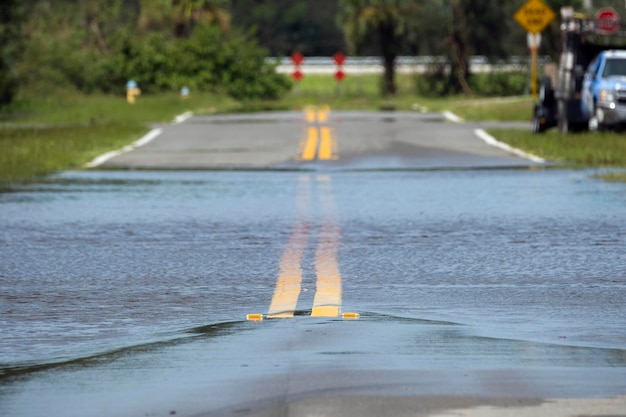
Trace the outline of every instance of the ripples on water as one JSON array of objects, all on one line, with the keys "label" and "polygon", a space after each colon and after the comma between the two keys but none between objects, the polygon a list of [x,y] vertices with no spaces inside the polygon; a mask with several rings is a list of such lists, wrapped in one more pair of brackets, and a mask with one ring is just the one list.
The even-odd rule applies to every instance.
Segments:
[{"label": "ripples on water", "polygon": [[[83,172],[63,175],[54,180],[0,195],[0,334],[0,366],[7,370],[96,357],[104,353],[187,339],[194,329],[239,321],[249,313],[266,311],[278,273],[278,261],[294,222],[296,186],[301,173],[157,172]],[[625,316],[626,294],[626,260],[622,253],[626,239],[626,188],[588,179],[587,173],[560,171],[472,172],[336,173],[331,178],[341,226],[339,265],[344,282],[343,299],[352,309],[418,318],[440,319],[475,326],[476,332],[487,336],[623,349],[626,345]],[[305,273],[305,282],[315,279]]]}]

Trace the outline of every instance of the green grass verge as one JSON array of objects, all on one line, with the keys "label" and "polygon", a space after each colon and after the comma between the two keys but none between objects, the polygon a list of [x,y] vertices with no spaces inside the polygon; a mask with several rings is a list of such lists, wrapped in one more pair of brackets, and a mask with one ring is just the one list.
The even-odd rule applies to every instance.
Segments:
[{"label": "green grass verge", "polygon": [[[610,132],[592,132],[566,135],[559,134],[556,129],[552,129],[543,134],[535,135],[529,131],[510,129],[493,129],[488,132],[497,139],[510,145],[530,153],[571,167],[605,169],[626,168],[626,138],[623,134]],[[609,172],[595,175],[606,180],[626,182],[626,172],[620,170]]]},{"label": "green grass verge", "polygon": [[[69,95],[18,103],[0,114],[0,185],[24,183],[57,171],[79,168],[99,154],[122,147],[132,142],[148,131],[150,124],[169,122],[178,114],[189,111],[199,114],[278,110],[299,110],[309,105],[327,105],[336,110],[370,110],[393,109],[400,111],[451,111],[466,120],[497,120],[528,121],[532,112],[533,100],[529,97],[495,98],[484,99],[461,97],[435,99],[418,97],[413,94],[413,82],[411,76],[398,74],[399,93],[393,98],[380,97],[380,75],[349,75],[340,85],[329,75],[307,75],[293,91],[281,100],[239,102],[218,94],[205,93],[192,95],[183,101],[177,94],[153,96],[140,96],[135,104],[127,104],[124,97]],[[520,130],[500,130],[491,132],[495,137],[516,147],[552,160],[592,167],[626,167],[626,151],[623,136],[615,134],[589,134],[561,136],[554,132],[536,136]],[[609,180],[622,180],[621,174],[611,173]]]},{"label": "green grass verge", "polygon": [[135,140],[148,130],[141,123],[114,124],[94,124],[41,127],[36,126],[16,128],[1,129],[0,144],[0,185],[25,183],[31,181],[35,178],[59,171],[78,168],[102,153],[125,146]]},{"label": "green grass verge", "polygon": [[469,99],[461,97],[456,99],[451,99],[439,100],[429,104],[431,107],[441,111],[448,110],[454,113],[464,119],[470,121],[488,120],[493,121],[530,121],[532,115],[534,100],[529,96],[523,97],[492,98],[480,99]]},{"label": "green grass verge", "polygon": [[183,100],[178,94],[166,94],[164,95],[139,96],[135,104],[127,103],[125,97],[101,95],[86,96],[82,95],[72,95],[42,99],[35,99],[24,102],[18,102],[0,115],[0,127],[22,127],[35,124],[40,125],[64,125],[103,124],[154,123],[171,121],[175,115],[188,111],[193,111],[199,113],[208,113],[227,110],[231,107],[235,107],[239,104],[233,100],[223,96],[214,94],[194,94]]},{"label": "green grass verge", "polygon": [[300,109],[308,105],[327,105],[334,110],[371,110],[426,111],[437,112],[446,110],[451,111],[466,120],[529,121],[532,113],[533,101],[530,97],[490,98],[469,98],[464,96],[440,98],[431,98],[419,97],[415,93],[413,76],[408,74],[397,74],[398,95],[391,97],[381,97],[380,76],[375,74],[348,75],[341,83],[337,83],[331,75],[313,75],[305,76],[289,95],[278,102],[261,102],[242,104],[241,111]]},{"label": "green grass verge", "polygon": [[128,145],[139,138],[149,130],[149,124],[169,122],[178,114],[188,111],[199,113],[210,113],[238,106],[236,102],[220,95],[208,94],[194,95],[184,101],[177,94],[140,97],[135,104],[128,104],[124,97],[108,96],[81,96],[74,95],[17,103],[0,115],[0,185],[27,183],[39,177],[59,171],[79,168],[100,154]]}]

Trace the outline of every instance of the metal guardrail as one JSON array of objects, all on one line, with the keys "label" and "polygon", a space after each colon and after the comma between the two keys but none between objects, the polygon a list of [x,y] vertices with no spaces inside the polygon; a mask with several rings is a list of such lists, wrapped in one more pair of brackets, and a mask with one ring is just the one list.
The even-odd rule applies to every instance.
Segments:
[{"label": "metal guardrail", "polygon": [[[507,59],[491,62],[484,56],[472,56],[470,60],[470,71],[474,73],[497,72],[520,72],[527,71],[530,65],[530,57],[513,56]],[[434,64],[442,62],[444,58],[435,56],[419,56],[411,57],[403,56],[396,59],[396,72],[401,73],[426,73]],[[375,74],[383,72],[383,66],[381,57],[347,57],[342,67],[344,72],[356,74]],[[332,74],[338,69],[332,57],[305,57],[304,61],[300,66],[300,70],[307,74]],[[280,73],[291,74],[294,70],[294,66],[289,57],[274,58],[267,58],[272,62],[280,62],[276,70]],[[538,63],[542,65],[551,62],[550,56],[543,56],[538,58]]]}]

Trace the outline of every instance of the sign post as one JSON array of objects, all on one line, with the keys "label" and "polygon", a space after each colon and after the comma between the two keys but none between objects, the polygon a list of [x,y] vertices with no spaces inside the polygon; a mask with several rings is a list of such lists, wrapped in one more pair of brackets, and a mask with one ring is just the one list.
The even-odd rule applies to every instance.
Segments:
[{"label": "sign post", "polygon": [[538,49],[541,43],[541,33],[534,34],[529,32],[527,35],[528,43],[528,47],[531,53],[531,93],[533,97],[536,97],[537,91],[536,92],[537,82],[537,61]]},{"label": "sign post", "polygon": [[334,61],[337,66],[337,70],[334,75],[336,80],[340,82],[345,78],[345,74],[343,71],[342,67],[345,61],[345,56],[342,52],[338,52],[333,56]]},{"label": "sign post", "polygon": [[531,54],[531,93],[533,97],[537,97],[537,56],[540,39],[536,37],[543,29],[552,22],[556,16],[552,9],[541,0],[529,0],[514,14],[514,19],[525,29],[529,32],[529,46]]},{"label": "sign post", "polygon": [[337,90],[340,96],[341,94],[341,81],[345,78],[345,74],[342,68],[345,61],[345,56],[342,52],[337,52],[333,57],[334,61],[337,66],[337,69],[334,75],[334,77],[338,84],[337,86]]},{"label": "sign post", "polygon": [[304,76],[304,75],[300,69],[300,66],[304,60],[304,56],[299,52],[294,52],[291,57],[292,62],[294,65],[294,71],[292,74],[292,78],[297,82],[301,81],[301,80]]}]

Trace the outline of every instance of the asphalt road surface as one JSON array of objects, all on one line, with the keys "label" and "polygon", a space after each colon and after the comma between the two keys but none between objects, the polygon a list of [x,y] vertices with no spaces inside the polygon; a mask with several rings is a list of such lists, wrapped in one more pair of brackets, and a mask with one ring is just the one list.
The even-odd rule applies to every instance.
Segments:
[{"label": "asphalt road surface", "polygon": [[[125,168],[186,169],[354,169],[392,170],[397,169],[448,169],[513,167],[528,166],[533,162],[489,145],[477,137],[475,130],[482,126],[449,122],[443,114],[396,112],[331,112],[328,108],[312,108],[302,112],[272,113],[193,117],[182,124],[164,126],[158,139],[134,151],[117,156],[103,163],[105,167]],[[483,126],[514,126],[528,128],[525,124],[490,123]]]},{"label": "asphalt road surface", "polygon": [[595,180],[590,172],[555,169],[535,157],[502,149],[480,130],[497,124],[454,123],[442,114],[338,112],[315,107],[302,112],[201,116],[159,127],[130,148],[95,160],[90,170],[64,173],[0,196],[0,416],[362,416],[626,416],[626,263],[623,253],[626,236],[626,187]]}]

